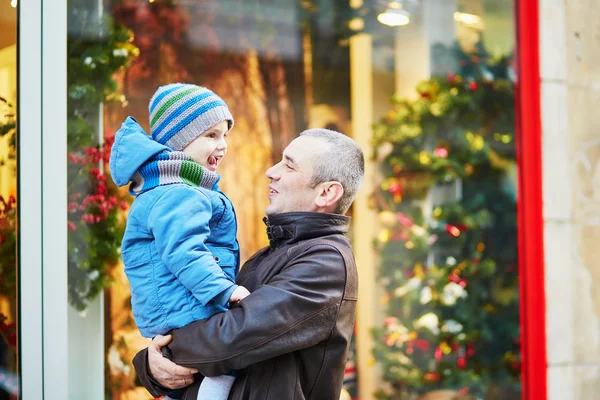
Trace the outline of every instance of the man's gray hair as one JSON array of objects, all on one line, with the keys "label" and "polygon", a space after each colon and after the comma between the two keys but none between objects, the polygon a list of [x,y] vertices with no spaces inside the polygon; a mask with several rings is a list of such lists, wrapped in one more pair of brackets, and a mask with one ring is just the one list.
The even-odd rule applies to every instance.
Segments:
[{"label": "man's gray hair", "polygon": [[313,169],[312,184],[316,186],[321,183],[331,181],[339,182],[343,188],[343,194],[337,204],[334,212],[338,214],[345,214],[356,196],[363,183],[364,177],[364,156],[362,151],[356,142],[342,133],[327,129],[322,129],[318,128],[305,130],[299,135],[319,138],[324,140],[329,144],[329,148],[325,153],[320,156],[315,158],[313,162]]}]

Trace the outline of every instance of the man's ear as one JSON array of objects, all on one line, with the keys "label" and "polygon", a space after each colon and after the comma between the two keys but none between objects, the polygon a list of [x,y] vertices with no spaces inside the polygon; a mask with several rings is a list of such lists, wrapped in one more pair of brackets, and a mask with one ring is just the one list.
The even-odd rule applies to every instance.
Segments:
[{"label": "man's ear", "polygon": [[334,211],[339,200],[342,196],[344,191],[342,186],[339,182],[333,181],[328,182],[324,182],[319,185],[319,190],[318,195],[315,200],[315,204],[320,211],[329,212],[334,212]]}]

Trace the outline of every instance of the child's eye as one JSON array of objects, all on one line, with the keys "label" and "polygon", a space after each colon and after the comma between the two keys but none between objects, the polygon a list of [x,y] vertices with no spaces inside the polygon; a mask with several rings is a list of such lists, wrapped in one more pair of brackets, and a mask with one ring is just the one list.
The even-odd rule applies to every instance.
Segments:
[{"label": "child's eye", "polygon": [[208,134],[207,137],[211,138],[215,138],[216,136],[216,134],[212,132]]},{"label": "child's eye", "polygon": [[292,170],[293,170],[292,166],[291,166],[288,164],[286,164],[287,169]]}]

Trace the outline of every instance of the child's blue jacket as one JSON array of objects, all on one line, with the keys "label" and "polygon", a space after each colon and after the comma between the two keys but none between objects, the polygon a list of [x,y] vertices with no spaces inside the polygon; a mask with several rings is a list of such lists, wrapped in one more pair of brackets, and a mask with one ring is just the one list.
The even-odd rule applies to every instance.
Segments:
[{"label": "child's blue jacket", "polygon": [[[131,287],[131,300],[134,318],[138,328],[144,337],[152,337],[186,325],[194,321],[207,318],[218,312],[226,311],[229,298],[236,287],[234,281],[239,269],[239,247],[236,238],[237,223],[232,203],[218,188],[217,183],[210,189],[180,183],[159,185],[157,180],[156,186],[137,195],[130,209],[122,245],[122,258]],[[110,171],[113,180],[119,187],[128,184],[141,166],[156,155],[171,149],[152,140],[133,118],[128,118],[117,133],[111,152]]]}]

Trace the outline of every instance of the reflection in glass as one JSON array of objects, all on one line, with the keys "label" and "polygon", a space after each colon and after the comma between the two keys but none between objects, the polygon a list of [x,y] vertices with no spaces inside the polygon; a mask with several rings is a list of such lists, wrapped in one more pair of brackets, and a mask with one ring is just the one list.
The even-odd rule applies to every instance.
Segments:
[{"label": "reflection in glass", "polygon": [[68,260],[69,338],[69,394],[75,398],[83,398],[92,393],[96,396],[102,394],[104,363],[102,325],[103,315],[102,294],[114,279],[113,273],[120,257],[120,245],[125,222],[123,211],[128,208],[127,193],[120,193],[108,175],[108,161],[113,140],[112,133],[104,129],[103,118],[104,108],[112,104],[119,107],[125,107],[127,103],[116,80],[128,66],[137,53],[131,32],[112,18],[102,7],[102,3],[94,0],[69,0],[67,10],[67,152],[67,176],[68,244]]},{"label": "reflection in glass", "polygon": [[132,33],[98,9],[97,2],[71,0],[69,5],[68,24],[68,112],[67,116],[68,130],[68,164],[69,294],[70,304],[79,311],[85,310],[93,299],[105,288],[110,280],[109,268],[117,263],[122,232],[122,224],[119,218],[121,203],[115,186],[108,180],[104,171],[110,154],[111,138],[105,138],[102,129],[102,104],[113,102],[124,104],[125,100],[113,79],[113,75],[127,66],[137,50],[130,42]]},{"label": "reflection in glass", "polygon": [[[133,1],[114,2],[109,13],[121,24],[133,32],[133,43],[140,51],[139,56],[116,78],[129,104],[125,107],[108,105],[104,110],[104,122],[107,131],[115,131],[128,114],[134,116],[144,128],[148,129],[148,101],[159,85],[179,81],[207,86],[224,98],[235,117],[236,124],[229,141],[228,158],[220,168],[220,185],[234,203],[239,224],[238,234],[243,260],[266,244],[262,219],[267,200],[265,170],[281,157],[282,150],[300,131],[309,127],[328,127],[349,133],[350,94],[348,43],[340,40],[339,33],[348,31],[343,26],[349,6],[344,2],[300,2],[296,0],[269,2],[228,0],[212,1],[199,2]],[[123,313],[123,307],[129,307],[129,289],[121,269],[115,269],[115,283],[108,294],[106,307],[111,322],[106,335],[110,340],[106,343],[109,375],[106,389],[116,398],[130,396],[141,391],[135,385],[130,362],[136,351],[145,345],[133,323],[130,313]],[[349,373],[346,380],[349,386],[355,385],[355,376]]]},{"label": "reflection in glass", "polygon": [[[513,51],[512,28],[512,3],[477,1],[414,3],[409,9],[414,18],[413,25],[395,32],[393,43],[396,53],[413,48],[408,61],[396,57],[396,72],[406,79],[398,81],[392,103],[374,127],[373,138],[379,174],[372,202],[379,215],[379,231],[376,246],[380,256],[380,282],[385,290],[382,302],[385,312],[384,322],[375,329],[375,357],[382,367],[389,389],[379,391],[382,399],[451,399],[520,399],[519,301],[516,230],[514,76],[512,68]],[[430,72],[416,79],[408,72],[417,65],[428,66]]]},{"label": "reflection in glass", "polygon": [[[130,114],[148,129],[148,101],[159,85],[175,82],[187,82],[210,87],[228,103],[237,123],[229,141],[229,158],[220,168],[222,187],[236,207],[243,260],[266,244],[261,219],[267,200],[263,186],[265,170],[279,159],[285,145],[307,127],[326,127],[350,134],[351,118],[361,112],[350,107],[350,87],[368,81],[373,90],[373,110],[378,117],[372,133],[379,169],[371,204],[379,214],[377,238],[354,236],[354,240],[376,241],[372,258],[380,257],[379,280],[384,289],[381,324],[375,328],[375,354],[389,388],[382,399],[427,399],[448,397],[517,399],[520,367],[514,164],[514,72],[511,67],[514,49],[512,2],[491,0],[372,1],[284,0],[266,2],[233,0],[180,1],[112,0],[99,10],[95,0],[71,0],[69,11],[69,220],[70,300],[80,310],[111,281],[115,282],[105,294],[106,393],[113,398],[145,398],[145,390],[136,386],[130,359],[148,343],[140,337],[131,316],[129,289],[122,268],[111,268],[117,258],[123,218],[130,200],[126,191],[111,187],[105,163],[113,134]],[[358,33],[372,41],[372,76],[359,77],[364,82],[351,82],[350,40]],[[347,391],[356,396],[356,372],[351,354],[345,379]],[[386,14],[402,15],[404,26],[391,27],[395,22],[377,17]]]},{"label": "reflection in glass", "polygon": [[16,201],[17,188],[16,165],[17,101],[17,40],[17,19],[16,4],[7,1],[0,3],[0,71],[0,399],[16,399],[19,395],[18,362],[18,304],[17,281],[18,269],[16,245],[17,222]]}]

